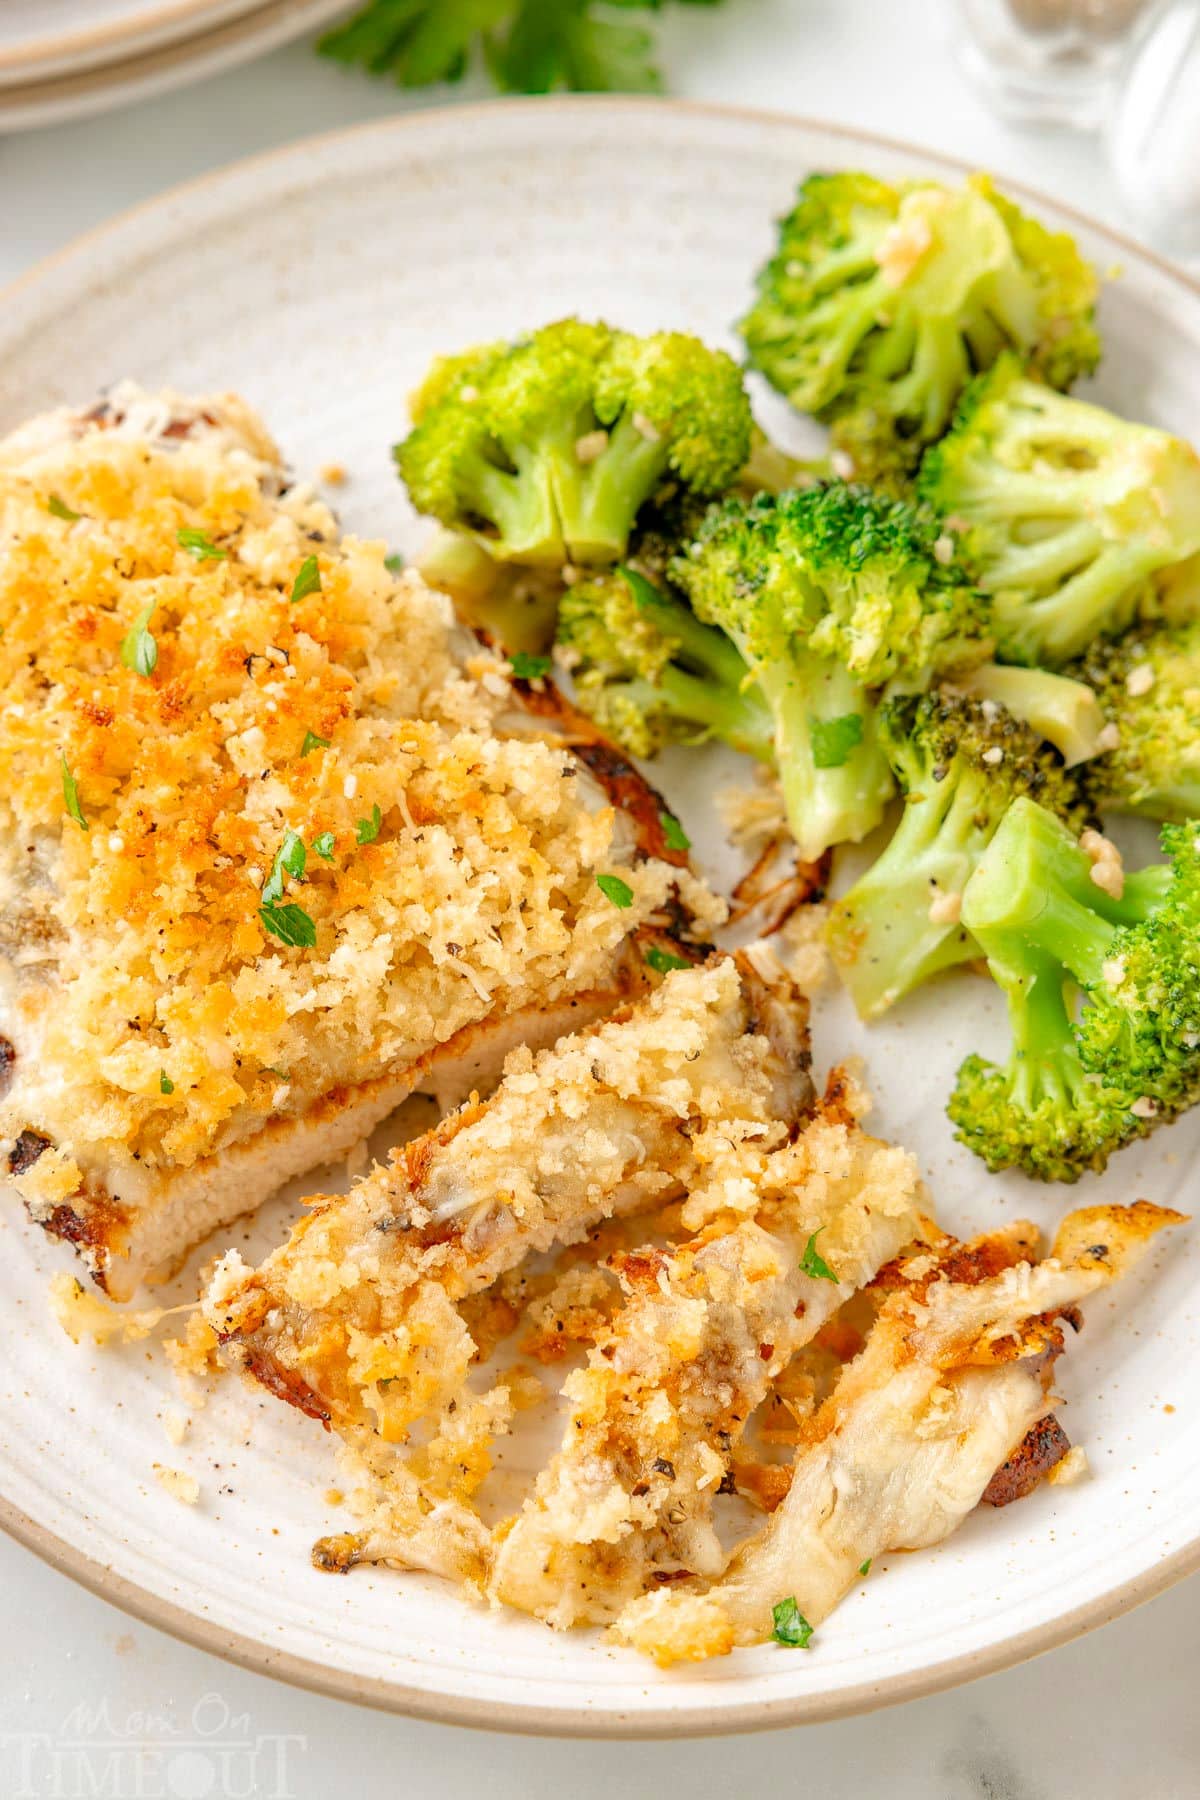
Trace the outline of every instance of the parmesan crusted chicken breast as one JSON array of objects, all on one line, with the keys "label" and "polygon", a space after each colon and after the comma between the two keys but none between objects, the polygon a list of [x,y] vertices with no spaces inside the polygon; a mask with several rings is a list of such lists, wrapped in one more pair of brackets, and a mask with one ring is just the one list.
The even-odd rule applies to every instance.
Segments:
[{"label": "parmesan crusted chicken breast", "polygon": [[1181,1222],[1181,1215],[1140,1201],[1131,1207],[1094,1207],[1067,1215],[1048,1258],[1035,1262],[1037,1229],[1025,1224],[964,1247],[952,1241],[907,1260],[897,1271],[867,1343],[803,1431],[786,1496],[761,1531],[741,1545],[718,1580],[644,1595],[630,1602],[613,1627],[616,1636],[663,1663],[704,1658],[771,1637],[780,1603],[807,1628],[823,1620],[852,1586],[862,1565],[885,1551],[925,1548],[946,1538],[987,1493],[997,1470],[1041,1436],[1055,1445],[1051,1463],[1069,1447],[1061,1428],[1047,1432],[1049,1375],[1062,1343],[1061,1318],[1071,1319],[1077,1303],[1118,1278],[1138,1260],[1158,1231]]},{"label": "parmesan crusted chicken breast", "polygon": [[98,1283],[120,1298],[295,1174],[345,1152],[414,1088],[434,1086],[449,1101],[494,1075],[508,1047],[545,1041],[608,1010],[644,983],[642,943],[670,925],[707,933],[721,911],[666,846],[654,795],[622,764],[618,806],[582,757],[552,738],[507,666],[454,624],[448,602],[411,575],[394,575],[382,544],[343,538],[325,505],[287,482],[277,452],[254,414],[233,396],[193,401],[125,386],[88,414],[54,413],[0,443],[0,1072],[0,1155],[34,1219],[76,1246]]},{"label": "parmesan crusted chicken breast", "polygon": [[386,1441],[404,1443],[416,1423],[457,1402],[478,1348],[458,1305],[534,1253],[581,1239],[604,1219],[661,1206],[687,1192],[734,1144],[778,1145],[811,1103],[806,1004],[777,967],[765,980],[748,954],[667,975],[660,989],[614,1018],[538,1053],[514,1051],[492,1099],[470,1103],[342,1195],[315,1200],[286,1243],[255,1271],[233,1251],[220,1263],[206,1296],[205,1313],[231,1360],[313,1416],[344,1430],[368,1425]]},{"label": "parmesan crusted chicken breast", "polygon": [[924,1195],[913,1157],[867,1136],[857,1123],[867,1097],[844,1077],[835,1076],[822,1104],[793,1141],[766,1151],[754,1141],[731,1145],[693,1183],[682,1217],[695,1234],[665,1249],[653,1245],[613,1259],[626,1301],[565,1390],[571,1404],[562,1443],[518,1518],[501,1531],[489,1591],[557,1626],[606,1620],[654,1580],[721,1572],[726,1560],[712,1520],[714,1496],[730,1479],[732,1450],[774,1381],[845,1300],[919,1233]]}]

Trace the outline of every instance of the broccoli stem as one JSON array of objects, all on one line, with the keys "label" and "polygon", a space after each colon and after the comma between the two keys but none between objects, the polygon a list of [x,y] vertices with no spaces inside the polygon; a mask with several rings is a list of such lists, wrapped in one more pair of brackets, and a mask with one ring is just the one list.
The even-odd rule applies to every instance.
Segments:
[{"label": "broccoli stem", "polygon": [[1092,880],[1092,863],[1068,830],[1048,812],[1024,798],[1012,805],[963,895],[962,922],[980,942],[991,959],[996,938],[1019,938],[1028,948],[1056,962],[1086,988],[1101,981],[1119,926],[1145,918],[1164,895],[1170,880],[1169,867],[1153,868],[1127,878],[1120,899],[1108,894]]},{"label": "broccoli stem", "polygon": [[616,685],[624,700],[652,720],[666,714],[686,727],[695,727],[698,738],[712,736],[770,766],[775,762],[774,724],[767,708],[753,691],[746,694],[716,687],[672,665],[667,665],[654,682],[640,678]]},{"label": "broccoli stem", "polygon": [[[657,587],[643,576],[634,589],[638,604],[664,636],[678,646],[673,659],[690,666],[695,673],[724,688],[738,690],[745,688],[752,678],[746,661],[726,634],[714,626],[702,624],[689,607]],[[756,710],[761,717],[765,710],[759,700]]]},{"label": "broccoli stem", "polygon": [[1106,719],[1095,692],[1088,684],[1044,670],[990,664],[985,664],[954,682],[954,688],[981,700],[995,701],[1014,717],[1028,724],[1059,751],[1068,769],[1097,755]]},{"label": "broccoli stem", "polygon": [[978,776],[927,782],[907,800],[897,829],[880,857],[835,906],[829,929],[831,951],[861,1017],[877,1017],[905,994],[943,970],[978,957],[980,950],[959,922],[952,905],[942,904],[963,892],[987,835],[979,829],[982,796]]},{"label": "broccoli stem", "polygon": [[494,521],[504,545],[503,555],[514,560],[555,565],[563,561],[563,542],[550,477],[550,461],[542,452],[521,448],[514,453],[515,470],[505,469],[479,451],[464,457],[460,476],[465,509],[479,519]]},{"label": "broccoli stem", "polygon": [[1052,957],[1035,953],[1025,944],[1016,955],[995,939],[989,941],[989,967],[1008,1000],[1013,1041],[1010,1068],[1012,1102],[1022,1113],[1031,1114],[1046,1101],[1068,1110],[1087,1077],[1075,1046],[1070,1012],[1065,999],[1063,969]]},{"label": "broccoli stem", "polygon": [[616,562],[625,550],[633,518],[651,496],[668,468],[670,447],[665,436],[653,435],[623,413],[608,432],[607,444],[591,462],[581,464],[576,445],[587,429],[579,420],[568,444],[558,443],[553,466],[552,485],[563,537],[571,560],[586,565]]},{"label": "broccoli stem", "polygon": [[[754,672],[775,720],[775,750],[788,822],[802,860],[815,861],[838,842],[862,840],[880,821],[887,801],[894,790],[894,780],[875,736],[872,708],[863,687],[839,663],[793,646],[787,655],[754,661]],[[840,760],[826,760],[818,748],[824,726],[830,735],[849,737],[851,721],[857,721],[858,741],[832,753]]]}]

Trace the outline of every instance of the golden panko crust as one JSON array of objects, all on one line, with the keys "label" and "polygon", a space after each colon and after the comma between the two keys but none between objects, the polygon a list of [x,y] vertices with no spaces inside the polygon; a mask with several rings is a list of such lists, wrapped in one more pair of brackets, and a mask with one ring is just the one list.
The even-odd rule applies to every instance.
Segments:
[{"label": "golden panko crust", "polygon": [[[476,1020],[603,982],[625,938],[668,898],[679,871],[636,855],[624,822],[569,753],[524,722],[524,735],[505,733],[518,709],[505,665],[455,626],[446,599],[386,566],[385,545],[341,537],[325,505],[286,481],[265,431],[235,399],[191,402],[124,389],[93,414],[40,421],[0,446],[0,955],[8,959],[3,1028],[16,1044],[16,1074],[0,1123],[10,1147],[29,1128],[49,1144],[11,1164],[25,1195],[44,1212],[83,1188],[117,1190],[114,1172],[187,1166],[346,1083],[370,1081],[424,1054]],[[290,946],[267,928],[259,906],[289,832],[302,845],[303,874],[285,870],[278,904],[301,907],[315,928],[315,945]],[[632,892],[628,907],[613,904],[595,878],[614,869]],[[153,638],[154,668],[140,673],[131,645],[139,627]]]}]

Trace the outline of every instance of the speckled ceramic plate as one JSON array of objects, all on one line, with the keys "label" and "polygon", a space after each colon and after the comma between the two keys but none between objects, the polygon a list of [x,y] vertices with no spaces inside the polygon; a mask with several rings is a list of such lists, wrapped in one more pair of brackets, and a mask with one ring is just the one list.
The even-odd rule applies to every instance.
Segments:
[{"label": "speckled ceramic plate", "polygon": [[259,0],[6,0],[0,11],[0,87],[15,81],[40,80],[70,73],[127,55],[139,53],[204,30],[238,14],[251,11]]},{"label": "speckled ceramic plate", "polygon": [[[339,1522],[323,1495],[335,1477],[331,1445],[313,1425],[274,1402],[226,1383],[172,1448],[160,1416],[178,1403],[172,1379],[143,1346],[101,1353],[72,1347],[48,1315],[47,1282],[71,1261],[10,1206],[0,1214],[0,1521],[55,1564],[147,1619],[256,1668],[349,1697],[456,1722],[549,1732],[694,1733],[830,1717],[943,1687],[1047,1648],[1143,1599],[1200,1562],[1200,1359],[1197,1348],[1200,1233],[1181,1231],[1125,1287],[1092,1303],[1087,1329],[1061,1366],[1065,1425],[1090,1456],[1094,1479],[975,1516],[940,1551],[883,1559],[800,1656],[767,1647],[665,1675],[588,1634],[552,1635],[537,1624],[471,1609],[434,1581],[364,1570],[337,1581],[309,1567],[309,1544]],[[0,428],[123,376],[193,388],[237,386],[261,409],[301,471],[343,463],[350,480],[338,496],[348,526],[408,543],[414,527],[388,463],[408,389],[432,353],[578,309],[640,328],[680,325],[727,344],[778,212],[808,170],[851,165],[890,175],[946,170],[937,157],[807,123],[672,104],[600,100],[507,104],[430,113],[295,147],[175,192],[83,240],[8,292],[0,316]],[[965,1231],[1026,1213],[1050,1226],[1068,1203],[1144,1196],[1189,1205],[1198,1135],[1194,1121],[1163,1132],[1072,1193],[989,1177],[952,1142],[941,1104],[965,1047],[999,1048],[1004,1026],[986,984],[962,978],[928,991],[867,1038],[839,1001],[824,1005],[815,1021],[818,1060],[864,1051],[878,1095],[878,1127],[918,1150],[946,1221]],[[1185,432],[1200,423],[1200,293],[1164,266],[1040,201],[1042,216],[1074,228],[1091,257],[1122,274],[1105,292],[1105,399]],[[701,756],[666,765],[659,776],[718,880],[732,871],[709,814],[714,768]],[[153,1462],[185,1467],[202,1485],[200,1505],[188,1511],[155,1484]],[[251,1234],[259,1248],[279,1226],[280,1212]]]},{"label": "speckled ceramic plate", "polygon": [[[0,0],[0,133],[39,128],[115,108],[177,88],[266,53],[328,22],[346,9],[346,0],[105,0],[93,9],[92,0],[59,0],[51,9],[44,0]],[[39,37],[28,36],[33,27],[40,27]]]}]

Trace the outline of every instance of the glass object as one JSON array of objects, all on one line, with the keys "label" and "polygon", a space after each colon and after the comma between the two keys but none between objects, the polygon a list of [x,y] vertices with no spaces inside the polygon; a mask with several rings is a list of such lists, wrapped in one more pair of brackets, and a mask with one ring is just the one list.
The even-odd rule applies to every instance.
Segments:
[{"label": "glass object", "polygon": [[1107,123],[1106,137],[1109,160],[1125,208],[1137,232],[1159,250],[1181,261],[1200,260],[1200,4],[1195,0],[1173,0],[1156,15],[1152,28],[1140,37],[1121,79]]},{"label": "glass object", "polygon": [[955,13],[956,48],[963,69],[997,112],[1016,120],[1066,124],[1085,129],[1097,129],[1107,118],[1132,39],[1158,0],[956,0]]}]

